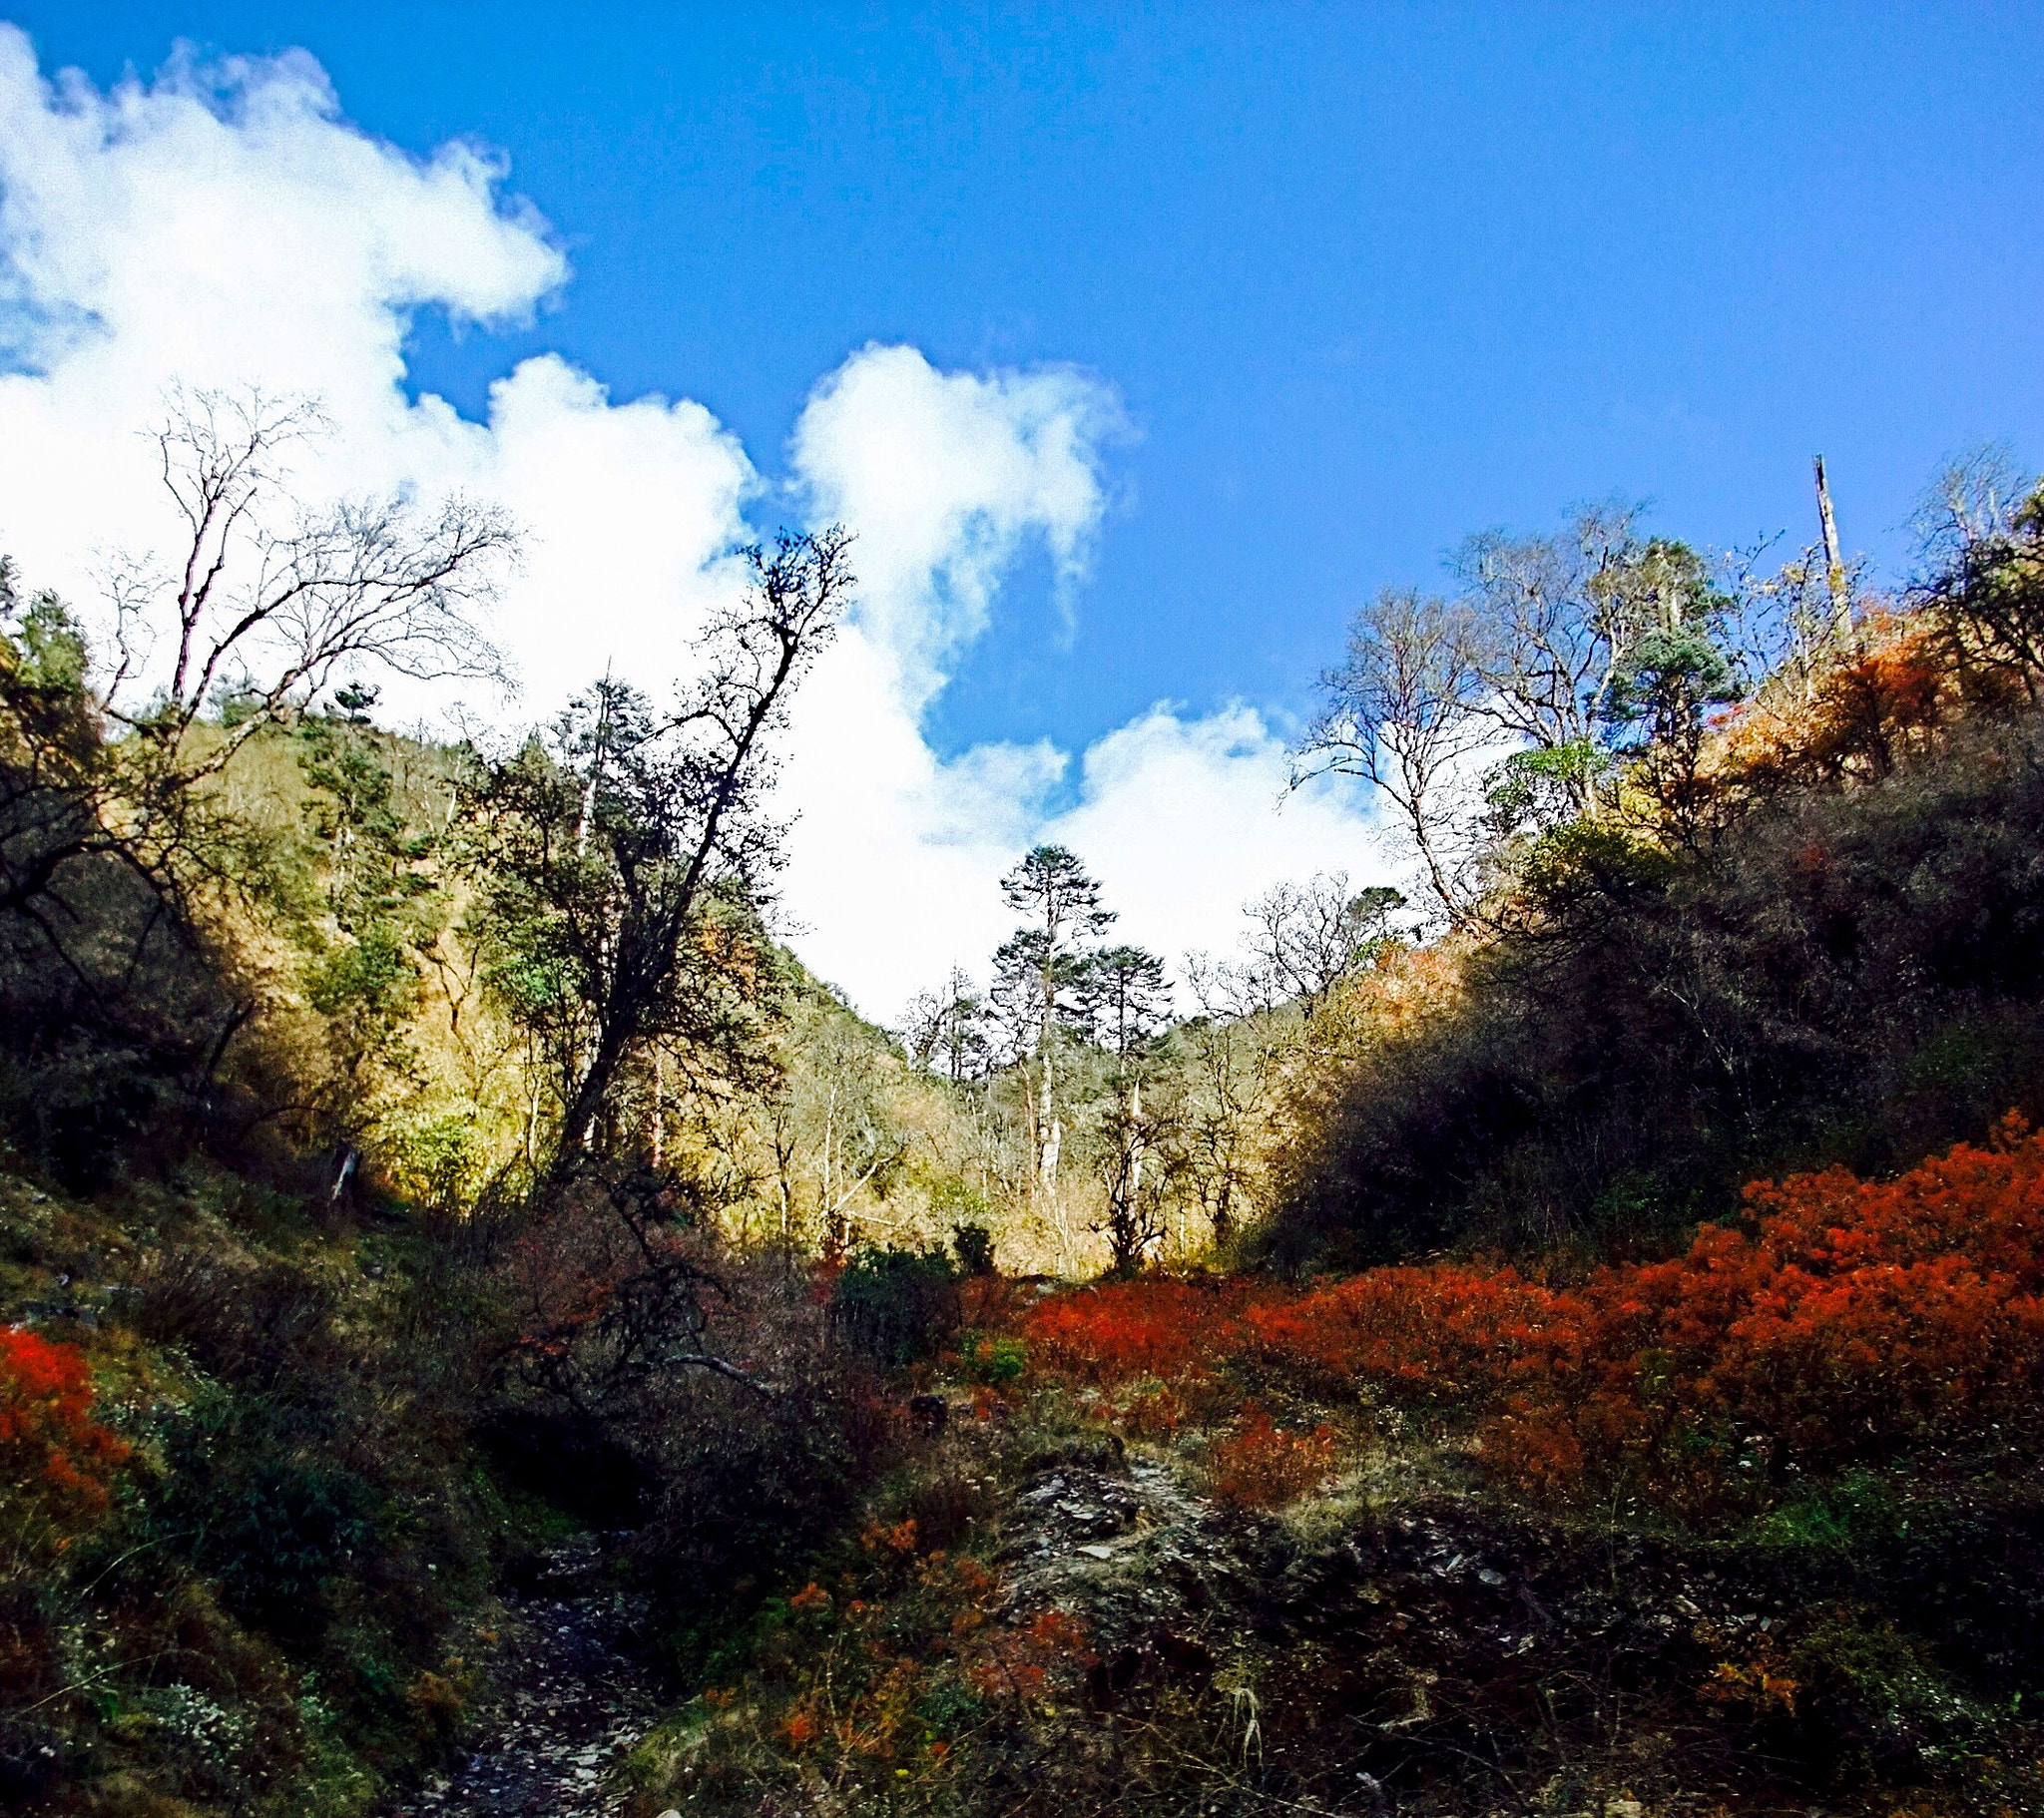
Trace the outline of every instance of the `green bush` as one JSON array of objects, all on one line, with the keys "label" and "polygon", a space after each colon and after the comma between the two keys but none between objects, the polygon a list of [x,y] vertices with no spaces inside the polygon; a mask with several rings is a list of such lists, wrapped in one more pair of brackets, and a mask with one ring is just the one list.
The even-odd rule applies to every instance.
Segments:
[{"label": "green bush", "polygon": [[962,1371],[969,1382],[994,1387],[1005,1387],[1019,1380],[1027,1368],[1027,1347],[1017,1338],[968,1329],[959,1333],[957,1345]]},{"label": "green bush", "polygon": [[991,1277],[995,1272],[995,1241],[992,1231],[983,1221],[965,1221],[953,1226],[952,1247],[963,1275],[974,1278]]},{"label": "green bush", "polygon": [[953,1264],[941,1253],[891,1247],[862,1249],[851,1258],[838,1278],[829,1305],[830,1322],[838,1337],[886,1367],[900,1367],[931,1356],[958,1326],[959,1310]]},{"label": "green bush", "polygon": [[269,1406],[262,1398],[207,1395],[173,1435],[168,1450],[173,1475],[160,1517],[165,1531],[199,1570],[220,1585],[226,1604],[246,1619],[285,1639],[310,1640],[322,1632],[329,1617],[327,1586],[376,1540],[370,1521],[374,1493],[363,1479],[331,1459],[331,1436],[312,1431],[299,1411]]}]

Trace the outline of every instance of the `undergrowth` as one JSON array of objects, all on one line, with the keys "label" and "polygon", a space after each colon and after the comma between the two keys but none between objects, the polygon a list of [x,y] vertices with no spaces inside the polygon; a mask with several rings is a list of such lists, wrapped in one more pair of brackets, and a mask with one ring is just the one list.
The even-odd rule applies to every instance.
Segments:
[{"label": "undergrowth", "polygon": [[[863,1501],[852,1534],[766,1606],[751,1632],[634,1762],[645,1810],[754,1811],[763,1795],[839,1810],[1199,1813],[1315,1810],[1762,1811],[1790,1799],[1843,1811],[1934,1813],[2044,1810],[2034,1712],[2044,1688],[2044,1511],[2034,1410],[2044,1381],[2044,1140],[2010,1120],[1987,1146],[1963,1144],[1884,1183],[1832,1169],[1751,1188],[1741,1227],[1704,1230],[1678,1255],[1545,1281],[1505,1266],[1433,1262],[1310,1281],[1153,1278],[1009,1298],[998,1322],[1025,1368],[990,1386],[984,1327],[964,1331],[931,1377],[950,1418]],[[1119,1481],[1144,1503],[1105,1546],[1042,1542],[1041,1509],[1112,1496]]]}]

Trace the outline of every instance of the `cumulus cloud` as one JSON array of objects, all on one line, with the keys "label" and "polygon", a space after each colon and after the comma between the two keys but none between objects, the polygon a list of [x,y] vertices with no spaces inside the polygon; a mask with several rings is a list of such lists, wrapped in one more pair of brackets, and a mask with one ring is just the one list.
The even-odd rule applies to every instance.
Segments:
[{"label": "cumulus cloud", "polygon": [[1351,789],[1328,779],[1291,794],[1288,745],[1258,710],[1239,701],[1205,716],[1188,717],[1164,704],[1096,741],[1085,754],[1079,800],[1047,825],[1047,836],[1090,856],[1113,901],[1143,942],[1167,954],[1232,947],[1244,899],[1276,883],[1330,869],[1355,870],[1372,856]]},{"label": "cumulus cloud", "polygon": [[1260,711],[1237,702],[1205,716],[1162,705],[1091,744],[1078,762],[1048,743],[980,745],[944,759],[924,739],[921,713],[943,681],[943,667],[981,631],[1004,578],[1032,543],[1046,550],[1060,575],[1076,580],[1109,508],[1099,451],[1127,430],[1118,398],[1102,381],[1071,368],[997,374],[939,373],[913,348],[865,348],[815,390],[791,440],[792,466],[819,519],[839,519],[858,531],[859,614],[800,701],[786,788],[796,819],[787,896],[811,963],[869,1005],[896,1006],[957,963],[979,968],[1013,921],[992,885],[1028,844],[1053,839],[1078,851],[1103,880],[1127,937],[1168,955],[1235,945],[1244,901],[1280,879],[1369,863],[1369,832],[1351,792],[1335,781],[1290,795],[1287,746]]},{"label": "cumulus cloud", "polygon": [[1286,742],[1258,709],[1240,702],[1197,716],[1164,702],[1091,744],[1077,764],[1051,744],[977,746],[945,762],[931,750],[898,700],[844,682],[870,657],[854,632],[848,663],[828,662],[798,712],[788,798],[797,811],[785,901],[804,928],[798,946],[810,963],[877,1014],[889,1013],[957,964],[983,979],[988,954],[1013,928],[994,883],[1032,843],[1055,841],[1081,854],[1121,917],[1116,933],[1177,961],[1188,951],[1229,952],[1240,938],[1244,903],[1277,882],[1330,870],[1384,872],[1374,827],[1351,788],[1328,779],[1291,794]]},{"label": "cumulus cloud", "polygon": [[752,537],[742,509],[760,482],[740,442],[700,403],[644,397],[617,405],[590,375],[549,354],[523,362],[490,389],[487,439],[461,479],[470,490],[499,499],[524,529],[523,566],[500,606],[496,629],[524,681],[528,708],[540,712],[609,666],[657,695],[688,664],[688,642],[701,630],[712,607],[741,583],[737,549]]},{"label": "cumulus cloud", "polygon": [[905,696],[919,708],[943,684],[945,663],[986,629],[992,599],[1004,573],[1028,538],[1040,538],[1051,554],[1061,589],[1080,580],[1107,501],[1099,457],[1103,443],[1127,432],[1113,389],[1073,367],[983,373],[939,372],[913,347],[870,345],[852,357],[811,394],[792,437],[791,461],[818,518],[857,526],[864,633],[894,662]]},{"label": "cumulus cloud", "polygon": [[[483,329],[532,318],[569,281],[568,265],[543,219],[506,190],[502,159],[461,143],[415,157],[349,125],[323,72],[304,52],[204,64],[182,54],[155,78],[100,91],[74,73],[45,78],[24,35],[0,26],[0,541],[29,580],[91,603],[96,564],[117,548],[169,547],[172,528],[142,427],[161,415],[167,387],[247,386],[318,398],[334,432],[297,475],[305,489],[464,491],[501,501],[525,528],[525,558],[492,629],[527,685],[512,713],[539,718],[607,666],[656,692],[688,663],[688,640],[740,579],[736,556],[766,487],[744,447],[704,407],[685,398],[614,399],[593,375],[552,354],[521,362],[491,387],[482,422],[407,388],[405,339],[418,312],[433,309]],[[795,509],[854,529],[861,605],[799,700],[783,794],[795,822],[784,901],[805,957],[881,1017],[956,960],[975,965],[1007,931],[996,879],[1033,840],[1056,837],[1080,851],[1105,879],[1129,937],[1166,952],[1232,944],[1241,902],[1277,879],[1365,858],[1369,828],[1353,801],[1330,789],[1278,802],[1286,768],[1281,737],[1252,706],[1200,715],[1161,705],[1073,756],[1044,741],[939,753],[924,733],[925,712],[998,609],[1003,583],[1026,552],[1046,555],[1062,599],[1073,600],[1111,508],[1105,456],[1128,432],[1113,388],[1075,367],[945,373],[912,347],[866,345],[816,384],[785,453]],[[406,713],[448,704],[410,693],[389,698]]]},{"label": "cumulus cloud", "polygon": [[130,80],[103,95],[74,73],[45,81],[21,32],[0,26],[0,344],[8,371],[0,374],[0,541],[26,574],[90,606],[96,564],[119,548],[168,548],[176,532],[143,429],[162,415],[170,386],[262,389],[317,399],[333,432],[300,455],[297,483],[308,491],[464,490],[501,501],[525,528],[525,562],[493,629],[545,707],[554,679],[617,665],[646,674],[668,666],[720,587],[757,477],[742,448],[701,405],[649,397],[616,406],[593,378],[552,355],[526,361],[492,387],[486,423],[466,422],[442,398],[407,396],[404,340],[416,312],[429,307],[482,327],[525,319],[566,281],[567,264],[535,211],[502,193],[502,161],[461,144],[416,159],[345,124],[325,75],[303,52],[203,65],[182,54],[150,84]]}]

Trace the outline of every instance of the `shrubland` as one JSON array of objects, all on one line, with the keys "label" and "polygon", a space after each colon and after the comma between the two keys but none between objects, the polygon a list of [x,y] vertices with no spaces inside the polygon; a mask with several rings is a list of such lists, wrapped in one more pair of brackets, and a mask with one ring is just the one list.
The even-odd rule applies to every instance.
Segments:
[{"label": "shrubland", "polygon": [[[2034,1115],[2040,1033],[2035,945],[2038,730],[2023,670],[1999,618],[2039,607],[2035,505],[1931,552],[1941,565],[1905,605],[1863,609],[1849,633],[1792,648],[1740,702],[1713,705],[1692,656],[1669,671],[1607,634],[1606,661],[1622,674],[1629,660],[1683,708],[1657,738],[1590,752],[1557,745],[1517,754],[1494,775],[1473,827],[1427,828],[1430,839],[1483,835],[1471,894],[1452,897],[1457,931],[1442,946],[1455,986],[1427,1017],[1342,1054],[1299,1087],[1297,1136],[1280,1164],[1279,1213],[1263,1238],[1275,1257],[1375,1260],[1443,1245],[1496,1245],[1531,1253],[1670,1243],[1699,1218],[1727,1213],[1747,1179],[1828,1161],[1892,1170],[1960,1136],[1979,1136],[2009,1105]],[[1569,779],[1601,776],[1593,802]]]},{"label": "shrubland", "polygon": [[[1489,542],[1479,575],[1562,573],[1602,646],[1582,667],[1615,706],[1547,724],[1534,713],[1461,820],[1416,818],[1439,866],[1434,938],[1353,941],[1321,983],[1259,1002],[1241,967],[1203,971],[1240,1009],[1171,1031],[1144,1086],[1167,1105],[1198,1078],[1194,1042],[1218,1036],[1268,1056],[1230,1178],[1256,1210],[1226,1269],[1123,1269],[1089,1285],[1011,1284],[903,1370],[948,1400],[949,1423],[875,1480],[858,1526],[637,1759],[649,1800],[720,1812],[770,1799],[919,1811],[2009,1811],[2038,1810],[2039,1279],[2044,1144],[2037,1136],[2037,730],[2031,651],[2040,522],[2034,505],[1956,536],[1912,595],[1841,612],[1834,591],[1743,688],[1713,647],[1740,602],[1708,591],[1687,552],[1613,538],[1570,558]],[[1365,634],[1464,639],[1405,696],[1376,695],[1373,760],[1389,769],[1452,708],[1476,714],[1512,675],[1495,626],[1401,598]],[[1179,1126],[1150,1152],[1172,1174]],[[1642,621],[1615,624],[1635,582]]]},{"label": "shrubland", "polygon": [[[1475,540],[1448,601],[1397,593],[1366,607],[1301,758],[1369,776],[1409,835],[1408,894],[1329,872],[1250,904],[1243,953],[1181,969],[1129,943],[1077,854],[1039,846],[1002,881],[1017,924],[981,985],[956,972],[891,1035],[864,1022],[774,938],[766,776],[785,701],[851,585],[837,532],[752,552],[751,584],[670,703],[606,679],[548,726],[501,742],[434,743],[377,727],[368,673],[480,666],[472,618],[509,533],[485,512],[290,508],[265,452],[299,422],[208,400],[166,435],[200,551],[246,587],[122,594],[112,649],[7,574],[0,696],[0,1765],[10,1797],[52,1812],[373,1812],[458,1748],[502,1658],[500,1597],[570,1535],[599,1535],[640,1665],[674,1709],[626,1766],[630,1809],[1148,1812],[2036,1810],[2044,1242],[2039,681],[2043,507],[1977,511],[1962,479],[1905,594],[1873,601],[1836,565],[1728,576],[1614,509],[1550,538]],[[145,699],[127,653],[151,617],[179,667]]]},{"label": "shrubland", "polygon": [[994,1316],[1027,1363],[999,1389],[984,1382],[984,1340],[934,1341],[920,1375],[949,1397],[948,1427],[909,1446],[862,1500],[860,1520],[759,1614],[746,1650],[713,1663],[709,1683],[634,1759],[648,1798],[708,1812],[752,1809],[761,1796],[910,1811],[1419,1810],[1776,1809],[1786,1797],[1858,1811],[2034,1810],[2044,1791],[2032,1712],[2039,1674],[2037,1386],[2044,1380],[2044,1140],[2009,1120],[1990,1146],[1959,1145],[1883,1182],[1833,1168],[1751,1187],[1738,1225],[1706,1228],[1666,1261],[1610,1263],[1560,1282],[1499,1262],[1408,1262],[1312,1280],[1157,1277],[1011,1296]]}]

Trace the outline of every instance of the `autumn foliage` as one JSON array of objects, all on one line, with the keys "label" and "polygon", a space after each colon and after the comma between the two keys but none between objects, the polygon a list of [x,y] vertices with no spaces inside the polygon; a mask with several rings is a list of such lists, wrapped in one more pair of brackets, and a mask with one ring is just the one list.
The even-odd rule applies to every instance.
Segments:
[{"label": "autumn foliage", "polygon": [[1234,1429],[1216,1441],[1208,1457],[1211,1488],[1218,1501],[1238,1507],[1264,1508],[1283,1504],[1317,1487],[1332,1471],[1336,1454],[1336,1435],[1323,1424],[1306,1433],[1281,1428],[1262,1406],[1247,1407]]},{"label": "autumn foliage", "polygon": [[107,1507],[109,1478],[128,1450],[114,1434],[91,1418],[92,1389],[85,1359],[75,1347],[52,1342],[20,1327],[0,1328],[0,1542],[31,1554],[61,1549]]},{"label": "autumn foliage", "polygon": [[1105,1385],[1141,1378],[1178,1379],[1201,1376],[1240,1345],[1242,1314],[1254,1290],[1245,1282],[1193,1282],[1159,1278],[1121,1282],[1080,1289],[1038,1303],[1021,1320],[1031,1358],[1082,1381]]},{"label": "autumn foliage", "polygon": [[[837,1595],[813,1581],[785,1600],[789,1620],[803,1645],[823,1652],[830,1664],[826,1678],[810,1682],[784,1705],[773,1727],[776,1740],[793,1753],[829,1758],[840,1771],[877,1770],[899,1779],[944,1764],[955,1727],[970,1728],[990,1718],[1028,1719],[1077,1694],[1095,1660],[1084,1622],[1062,1606],[1035,1610],[1026,1620],[1002,1621],[995,1616],[1001,1580],[970,1555],[922,1549],[912,1522],[874,1525],[861,1539],[868,1572],[840,1580]],[[728,1708],[736,1693],[710,1690],[703,1697],[711,1708]],[[794,1666],[798,1655],[781,1653],[782,1666]]]},{"label": "autumn foliage", "polygon": [[[1745,1228],[1704,1227],[1684,1253],[1660,1262],[1606,1266],[1575,1286],[1548,1286],[1504,1267],[1445,1262],[1382,1268],[1304,1288],[1209,1289],[1169,1282],[1095,1287],[1034,1309],[1026,1322],[1034,1353],[1089,1383],[1199,1376],[1230,1369],[1273,1377],[1308,1394],[1361,1392],[1368,1400],[1461,1417],[1493,1476],[1526,1490],[1559,1495],[1629,1489],[1671,1506],[1699,1508],[1763,1495],[1786,1476],[2029,1436],[2044,1379],[2044,1140],[2010,1120],[1991,1147],[1962,1144],[1888,1182],[1864,1181],[1841,1167],[1748,1188]],[[1217,1449],[1218,1476],[1243,1503],[1280,1500],[1310,1481],[1303,1443],[1254,1409]]]},{"label": "autumn foliage", "polygon": [[1556,1296],[1508,1269],[1433,1264],[1379,1268],[1296,1296],[1274,1297],[1245,1311],[1245,1329],[1255,1353],[1321,1388],[1336,1388],[1360,1378],[1374,1384],[1386,1395],[1412,1401],[1459,1403],[1510,1377],[1533,1353],[1554,1316]]},{"label": "autumn foliage", "polygon": [[1823,788],[1890,775],[1905,759],[1927,752],[1937,732],[1960,712],[1958,678],[1930,621],[1872,613],[1859,626],[1858,646],[1812,676],[1807,695],[1748,704],[1729,715],[1709,765],[1717,778],[1749,795],[1765,796],[1792,786]]}]

